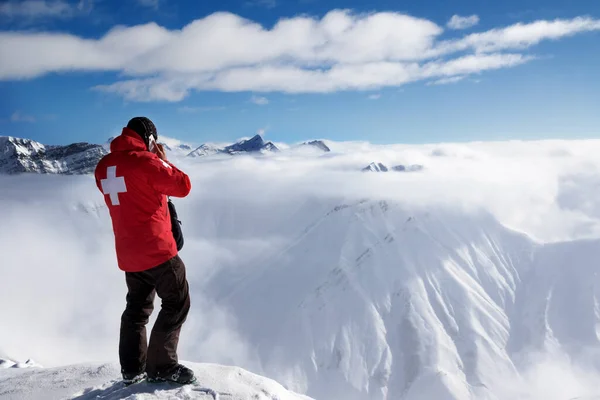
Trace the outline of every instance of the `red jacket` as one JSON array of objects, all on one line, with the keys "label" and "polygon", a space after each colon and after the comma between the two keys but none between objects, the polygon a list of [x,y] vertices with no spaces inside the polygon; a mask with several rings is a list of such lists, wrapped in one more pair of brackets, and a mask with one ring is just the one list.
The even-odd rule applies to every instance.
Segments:
[{"label": "red jacket", "polygon": [[95,171],[95,177],[98,188],[103,194],[111,216],[114,234],[118,265],[121,270],[131,272],[143,271],[157,266],[165,262],[177,254],[177,247],[171,231],[171,223],[167,203],[167,196],[184,197],[188,195],[191,189],[189,177],[170,163],[162,161],[158,156],[148,151],[146,145],[138,134],[128,128],[124,128],[122,134],[114,139],[110,146],[111,152],[100,160]]}]

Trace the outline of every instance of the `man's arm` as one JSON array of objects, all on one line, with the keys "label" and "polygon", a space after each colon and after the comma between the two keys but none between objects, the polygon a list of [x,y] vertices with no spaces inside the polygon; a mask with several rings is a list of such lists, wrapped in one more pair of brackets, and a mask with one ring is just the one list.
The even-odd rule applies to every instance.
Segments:
[{"label": "man's arm", "polygon": [[183,172],[169,162],[160,158],[157,154],[149,159],[145,169],[144,169],[149,183],[155,190],[168,196],[179,197],[185,197],[191,192],[191,183],[188,175]]},{"label": "man's arm", "polygon": [[102,162],[98,162],[95,169],[94,174],[95,183],[98,189],[102,192],[103,192],[101,185],[99,174]]}]

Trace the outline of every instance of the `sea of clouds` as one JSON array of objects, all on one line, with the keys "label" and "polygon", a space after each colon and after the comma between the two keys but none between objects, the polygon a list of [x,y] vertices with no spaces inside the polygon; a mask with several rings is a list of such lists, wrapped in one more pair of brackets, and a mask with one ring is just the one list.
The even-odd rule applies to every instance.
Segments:
[{"label": "sea of clouds", "polygon": [[[187,266],[192,292],[193,309],[181,335],[180,355],[183,360],[234,364],[259,372],[260,362],[236,326],[235,313],[220,306],[208,293],[216,293],[211,279],[217,272],[228,271],[233,282],[245,275],[243,270],[271,250],[288,244],[332,205],[364,199],[393,199],[415,208],[449,207],[467,212],[489,212],[502,223],[541,242],[550,242],[600,237],[600,158],[600,140],[558,141],[376,146],[368,143],[329,143],[331,153],[289,148],[280,153],[262,156],[218,156],[202,159],[176,159],[172,160],[191,176],[193,188],[189,198],[175,200],[182,221],[187,243],[181,255]],[[113,238],[110,221],[103,199],[91,176],[24,175],[20,176],[0,176],[0,246],[2,278],[0,282],[0,352],[17,361],[31,358],[45,366],[94,361],[117,361],[118,329],[126,292],[123,274],[116,267]],[[576,387],[591,388],[589,375],[579,373],[566,362],[539,363],[525,378],[535,393],[553,393],[548,386],[557,374],[565,377],[556,393],[583,393]],[[424,165],[424,170],[416,172],[365,173],[360,170],[374,161],[392,165]],[[158,300],[151,324],[155,318],[160,304]]]}]

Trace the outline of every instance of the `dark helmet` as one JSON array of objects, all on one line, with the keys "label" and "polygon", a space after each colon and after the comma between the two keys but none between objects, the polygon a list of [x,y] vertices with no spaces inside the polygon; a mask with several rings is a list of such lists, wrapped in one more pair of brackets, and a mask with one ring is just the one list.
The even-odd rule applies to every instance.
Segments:
[{"label": "dark helmet", "polygon": [[131,129],[140,135],[148,147],[149,145],[150,136],[153,136],[155,141],[157,140],[157,131],[155,126],[153,122],[149,119],[145,117],[134,117],[127,123],[127,128]]}]

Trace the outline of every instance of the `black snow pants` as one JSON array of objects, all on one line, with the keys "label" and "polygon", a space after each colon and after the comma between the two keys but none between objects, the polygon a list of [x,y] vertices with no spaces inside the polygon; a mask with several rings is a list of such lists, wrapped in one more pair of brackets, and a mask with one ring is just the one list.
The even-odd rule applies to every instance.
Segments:
[{"label": "black snow pants", "polygon": [[[190,298],[185,266],[179,255],[154,268],[140,272],[126,272],[126,280],[128,291],[126,298],[126,307],[121,319],[119,350],[119,354],[122,372],[128,374],[135,374],[145,372],[151,377],[165,377],[178,363],[177,349],[181,328],[187,317],[190,307]],[[162,301],[161,308],[152,330],[149,344],[147,343],[146,326],[154,307],[153,303],[156,293]]]}]

